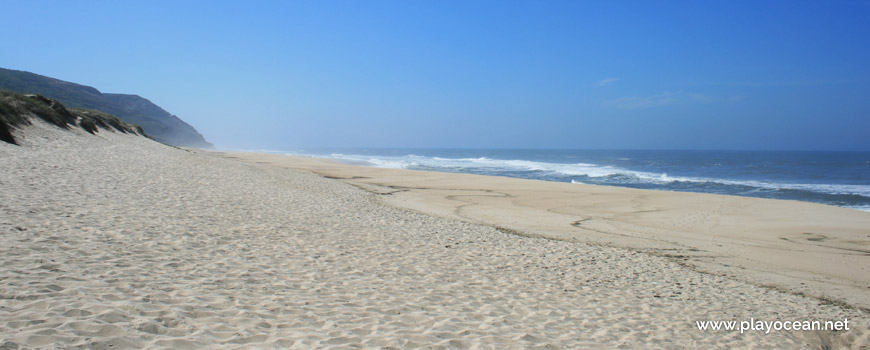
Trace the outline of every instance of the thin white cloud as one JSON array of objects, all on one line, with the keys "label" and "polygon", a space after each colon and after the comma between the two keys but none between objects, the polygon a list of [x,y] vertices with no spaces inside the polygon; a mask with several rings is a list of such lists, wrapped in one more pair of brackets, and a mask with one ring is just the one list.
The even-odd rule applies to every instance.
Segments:
[{"label": "thin white cloud", "polygon": [[671,105],[691,104],[704,103],[709,103],[715,101],[713,97],[697,93],[686,93],[681,90],[676,92],[664,92],[660,94],[649,96],[633,96],[620,98],[609,101],[605,103],[622,109],[631,109],[648,108]]},{"label": "thin white cloud", "polygon": [[597,86],[605,86],[609,84],[613,83],[621,79],[619,78],[608,78],[601,80],[596,83]]}]

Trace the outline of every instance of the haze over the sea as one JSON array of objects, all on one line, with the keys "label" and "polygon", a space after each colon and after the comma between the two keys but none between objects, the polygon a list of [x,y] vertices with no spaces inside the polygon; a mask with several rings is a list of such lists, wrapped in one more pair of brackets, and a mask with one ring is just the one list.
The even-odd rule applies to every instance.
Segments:
[{"label": "haze over the sea", "polygon": [[29,71],[110,91],[142,95],[193,125],[220,148],[291,149],[302,147],[415,147],[789,150],[870,150],[870,3],[863,1],[724,2],[416,1],[171,2],[25,2],[5,2],[0,21],[4,36],[0,59],[1,67]]}]

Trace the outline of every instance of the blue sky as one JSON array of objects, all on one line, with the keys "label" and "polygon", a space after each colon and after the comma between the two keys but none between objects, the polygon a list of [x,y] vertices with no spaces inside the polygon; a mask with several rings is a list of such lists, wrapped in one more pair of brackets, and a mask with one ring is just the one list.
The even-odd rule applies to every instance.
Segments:
[{"label": "blue sky", "polygon": [[653,149],[870,150],[870,2],[866,1],[636,1],[316,1],[234,2],[22,1],[5,3],[0,19],[4,35],[0,67],[23,70],[95,87],[104,92],[140,94],[193,125],[219,147],[289,150],[314,146]]}]

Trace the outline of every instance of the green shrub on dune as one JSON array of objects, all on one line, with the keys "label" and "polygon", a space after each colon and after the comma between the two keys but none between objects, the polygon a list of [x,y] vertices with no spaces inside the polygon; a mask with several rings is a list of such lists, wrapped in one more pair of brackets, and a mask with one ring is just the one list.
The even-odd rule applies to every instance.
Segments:
[{"label": "green shrub on dune", "polygon": [[98,111],[82,109],[69,109],[59,102],[40,95],[30,94],[21,94],[9,91],[0,90],[0,140],[13,144],[17,143],[11,131],[25,125],[31,125],[31,118],[38,118],[46,122],[65,129],[69,129],[73,127],[79,127],[92,134],[100,129],[109,130],[146,136],[144,132],[140,126],[124,122],[112,115]]}]

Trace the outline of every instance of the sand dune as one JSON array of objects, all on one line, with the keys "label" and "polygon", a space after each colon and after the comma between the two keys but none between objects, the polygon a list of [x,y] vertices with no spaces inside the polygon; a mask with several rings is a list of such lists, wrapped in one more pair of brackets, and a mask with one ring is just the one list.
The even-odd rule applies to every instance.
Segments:
[{"label": "sand dune", "polygon": [[[540,348],[804,348],[869,346],[867,312],[824,303],[817,299],[755,286],[738,278],[698,272],[671,258],[615,247],[521,236],[470,221],[497,215],[477,204],[458,211],[454,202],[501,203],[504,192],[460,188],[449,198],[435,194],[429,202],[400,187],[360,181],[354,185],[273,164],[271,159],[230,160],[227,155],[179,150],[139,137],[100,131],[97,136],[57,130],[41,123],[28,131],[22,147],[0,144],[0,265],[0,348],[467,348],[471,349]],[[695,320],[747,320],[751,318],[767,320],[852,320],[850,332],[771,332],[699,331]],[[522,209],[497,218],[506,229],[526,219]],[[448,186],[451,180],[425,172],[420,180],[435,186]],[[673,221],[705,221],[687,214],[673,217]],[[424,209],[445,214],[442,218],[417,212]],[[488,178],[492,187],[509,180]],[[391,206],[398,202],[417,211]],[[357,168],[359,177],[372,169]],[[372,192],[401,192],[386,196]],[[655,203],[666,211],[669,203]],[[582,210],[566,205],[564,211]]]}]

